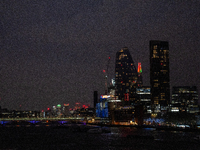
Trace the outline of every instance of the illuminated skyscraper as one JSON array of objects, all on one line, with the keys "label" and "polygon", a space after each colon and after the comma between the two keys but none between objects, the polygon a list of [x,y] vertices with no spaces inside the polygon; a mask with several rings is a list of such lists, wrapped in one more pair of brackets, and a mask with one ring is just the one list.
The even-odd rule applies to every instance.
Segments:
[{"label": "illuminated skyscraper", "polygon": [[170,79],[169,74],[169,47],[168,42],[164,41],[150,41],[150,79],[151,89],[152,111],[155,112],[160,112],[165,110],[170,101],[170,87],[169,83]]},{"label": "illuminated skyscraper", "polygon": [[142,75],[142,71],[141,62],[138,62],[138,69],[137,73],[138,71],[138,76],[137,85],[138,87],[142,87],[143,85]]},{"label": "illuminated skyscraper", "polygon": [[136,100],[136,95],[137,77],[137,70],[135,66],[129,51],[127,47],[125,47],[116,53],[115,79],[116,91],[116,97],[117,95],[119,99],[121,99],[124,105],[128,105],[130,104],[134,105],[134,104]]}]

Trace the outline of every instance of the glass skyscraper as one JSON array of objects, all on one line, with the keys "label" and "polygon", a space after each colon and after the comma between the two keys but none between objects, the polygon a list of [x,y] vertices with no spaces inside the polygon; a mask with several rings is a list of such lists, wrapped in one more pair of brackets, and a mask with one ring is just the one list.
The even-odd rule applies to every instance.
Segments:
[{"label": "glass skyscraper", "polygon": [[150,77],[151,91],[152,111],[156,113],[166,109],[170,101],[170,86],[169,81],[170,83],[169,70],[169,46],[168,42],[164,41],[150,41]]},{"label": "glass skyscraper", "polygon": [[138,75],[137,74],[137,70],[135,66],[129,51],[127,47],[125,47],[116,53],[115,76],[116,95],[120,99],[121,99],[123,104],[126,105],[134,105],[137,99],[136,97],[137,97],[136,93],[137,79]]}]

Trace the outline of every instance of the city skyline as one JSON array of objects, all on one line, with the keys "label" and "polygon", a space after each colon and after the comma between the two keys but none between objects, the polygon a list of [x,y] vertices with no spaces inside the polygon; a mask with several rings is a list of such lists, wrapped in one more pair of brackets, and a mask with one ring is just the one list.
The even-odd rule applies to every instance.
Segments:
[{"label": "city skyline", "polygon": [[41,110],[54,105],[68,103],[72,105],[78,102],[89,104],[93,107],[93,92],[97,90],[99,95],[103,94],[105,89],[105,83],[103,69],[106,69],[108,57],[111,57],[109,67],[108,76],[109,82],[114,76],[116,52],[127,46],[136,65],[140,61],[142,65],[143,86],[150,86],[150,78],[149,41],[154,40],[169,41],[170,85],[170,89],[174,86],[197,86],[198,92],[200,87],[200,72],[199,68],[200,60],[199,42],[200,34],[199,28],[200,20],[200,2],[182,2],[160,1],[156,0],[150,2],[146,0],[142,1],[136,1],[126,0],[116,2],[111,0],[101,0],[97,2],[85,1],[63,1],[57,2],[50,0],[47,2],[37,1],[1,1],[0,5],[3,16],[2,21],[0,25],[2,34],[0,76],[1,80],[0,87],[0,104],[1,108],[18,109],[21,104],[22,109]]}]

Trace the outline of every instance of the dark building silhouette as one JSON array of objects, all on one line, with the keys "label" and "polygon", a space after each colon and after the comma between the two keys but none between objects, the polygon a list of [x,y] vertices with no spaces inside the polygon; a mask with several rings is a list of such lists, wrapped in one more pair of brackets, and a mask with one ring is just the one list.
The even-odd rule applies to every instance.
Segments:
[{"label": "dark building silhouette", "polygon": [[134,115],[135,121],[137,124],[141,126],[142,124],[143,126],[143,121],[144,117],[143,119],[144,115],[144,112],[143,105],[136,105],[135,107],[135,111]]},{"label": "dark building silhouette", "polygon": [[168,42],[164,41],[150,41],[150,75],[151,93],[152,107],[152,111],[156,113],[159,112],[166,110],[167,107],[165,107],[169,104],[170,100],[170,87],[169,80],[170,82],[169,71],[169,47]]},{"label": "dark building silhouette", "polygon": [[94,108],[96,108],[96,104],[98,103],[98,91],[94,91]]},{"label": "dark building silhouette", "polygon": [[125,47],[116,53],[115,79],[116,91],[116,96],[118,96],[118,98],[122,100],[123,105],[134,105],[137,99],[136,98],[136,93],[137,79],[138,75],[137,74],[137,70],[135,66],[129,51],[127,47]]}]

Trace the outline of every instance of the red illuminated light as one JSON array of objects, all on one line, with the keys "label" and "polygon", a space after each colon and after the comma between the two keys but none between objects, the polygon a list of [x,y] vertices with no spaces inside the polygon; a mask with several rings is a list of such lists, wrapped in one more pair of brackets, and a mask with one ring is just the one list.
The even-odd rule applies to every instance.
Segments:
[{"label": "red illuminated light", "polygon": [[125,93],[125,99],[124,97],[125,101],[129,101],[129,93]]},{"label": "red illuminated light", "polygon": [[142,73],[142,71],[141,62],[138,62],[138,73]]},{"label": "red illuminated light", "polygon": [[86,109],[89,107],[87,105],[83,105],[83,108]]}]

